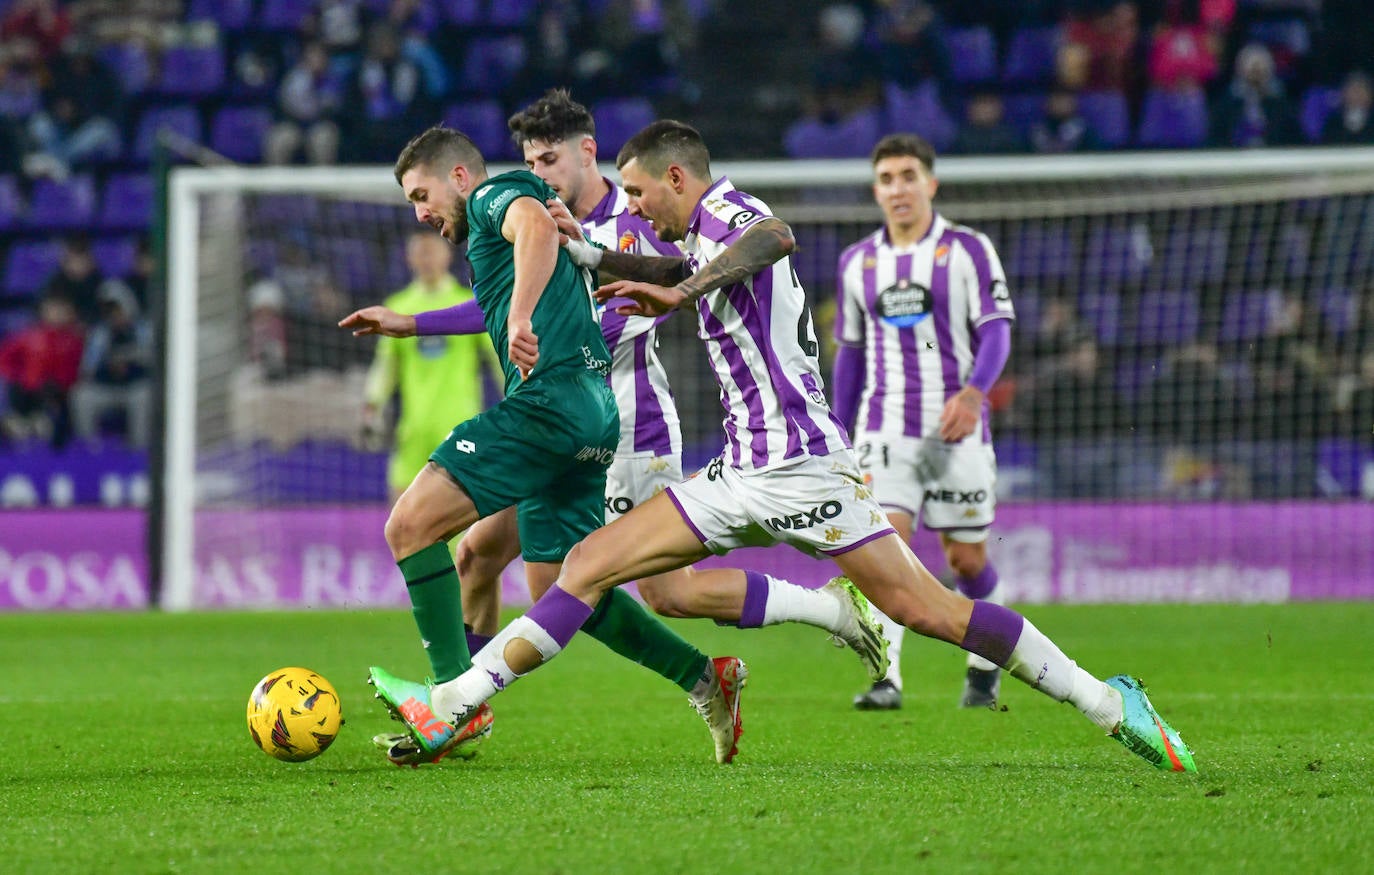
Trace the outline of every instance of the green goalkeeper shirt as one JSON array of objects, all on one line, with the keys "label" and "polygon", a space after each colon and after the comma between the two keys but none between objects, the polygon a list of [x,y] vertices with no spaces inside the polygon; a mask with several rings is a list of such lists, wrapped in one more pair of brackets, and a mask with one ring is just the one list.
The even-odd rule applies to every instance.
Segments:
[{"label": "green goalkeeper shirt", "polygon": [[[382,407],[393,392],[400,392],[401,407],[396,429],[397,443],[403,445],[409,436],[439,434],[430,443],[436,442],[455,425],[476,415],[483,409],[482,370],[484,365],[495,368],[496,358],[489,339],[483,334],[461,336],[426,336],[402,338],[380,337],[368,389],[368,402]],[[428,291],[417,281],[388,297],[384,305],[398,313],[409,314],[454,306],[471,299],[473,292],[448,275],[436,291]]]},{"label": "green goalkeeper shirt", "polygon": [[[512,171],[487,179],[473,191],[467,204],[469,228],[468,257],[472,266],[474,291],[485,317],[485,323],[506,378],[506,394],[518,392],[524,385],[515,366],[508,359],[507,321],[514,283],[514,245],[502,236],[501,229],[509,205],[522,196],[534,197],[541,205],[556,195],[549,186],[529,171]],[[531,323],[539,345],[539,360],[531,375],[529,383],[552,376],[590,370],[604,378],[611,358],[602,336],[591,295],[594,283],[590,273],[575,266],[566,252],[560,246],[553,273],[532,314]]]}]

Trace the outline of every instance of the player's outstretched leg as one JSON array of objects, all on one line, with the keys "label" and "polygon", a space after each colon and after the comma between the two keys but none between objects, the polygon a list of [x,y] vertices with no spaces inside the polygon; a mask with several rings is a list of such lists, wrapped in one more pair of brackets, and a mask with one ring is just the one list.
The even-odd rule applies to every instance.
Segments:
[{"label": "player's outstretched leg", "polygon": [[748,677],[747,667],[743,661],[734,657],[718,657],[712,660],[712,678],[708,694],[703,698],[692,697],[688,700],[710,728],[715,744],[715,756],[717,763],[730,764],[738,752],[738,741],[744,730],[739,706],[741,694]]},{"label": "player's outstretched leg", "polygon": [[855,696],[853,703],[857,710],[869,711],[901,709],[902,703],[901,657],[903,637],[906,630],[905,626],[889,617],[873,606],[871,611],[881,627],[884,636],[888,643],[886,653],[888,666],[884,674],[874,682],[870,689]]},{"label": "player's outstretched leg", "polygon": [[490,736],[493,720],[491,708],[484,703],[457,727],[436,717],[431,707],[432,684],[411,682],[396,677],[376,666],[369,669],[368,683],[376,688],[375,696],[382,701],[395,719],[407,725],[407,735],[382,734],[374,737],[374,743],[387,748],[389,760],[399,766],[438,762],[453,752],[467,760],[476,755],[476,746]]},{"label": "player's outstretched leg", "polygon": [[1172,745],[1181,771],[1197,771],[1192,756],[1175,731],[1159,717],[1138,685],[1119,676],[1110,683],[1099,680],[1070,659],[1027,619],[1011,609],[984,601],[970,601],[943,588],[894,533],[835,558],[841,569],[893,618],[904,622],[915,632],[947,641],[1005,668],[1013,676],[1058,701],[1069,701],[1098,727],[1156,766],[1163,760],[1173,766],[1166,749]]},{"label": "player's outstretched leg", "polygon": [[868,600],[847,577],[834,577],[819,590],[839,603],[843,623],[831,635],[836,646],[847,646],[857,654],[872,681],[880,681],[889,671],[889,642],[885,636],[883,628],[874,614]]},{"label": "player's outstretched leg", "polygon": [[[969,652],[964,686],[960,699],[960,706],[966,708],[996,708],[1000,689],[1001,667],[975,654]],[[966,576],[962,573],[957,574],[956,583],[960,591],[969,599],[980,599],[1002,604],[1001,592],[997,589],[998,575],[992,563],[984,558],[982,568],[974,575]]]}]

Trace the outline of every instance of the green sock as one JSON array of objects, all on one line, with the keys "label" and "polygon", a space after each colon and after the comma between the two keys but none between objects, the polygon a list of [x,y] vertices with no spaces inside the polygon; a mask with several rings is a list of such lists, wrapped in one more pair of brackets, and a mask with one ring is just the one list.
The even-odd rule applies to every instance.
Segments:
[{"label": "green sock", "polygon": [[442,683],[453,679],[472,666],[462,620],[461,588],[452,556],[446,543],[438,542],[399,561],[398,565],[405,580],[414,618],[430,661],[435,683]]},{"label": "green sock", "polygon": [[603,597],[581,629],[616,653],[655,672],[679,685],[685,691],[691,691],[709,664],[710,658],[679,636],[628,594],[614,587]]}]

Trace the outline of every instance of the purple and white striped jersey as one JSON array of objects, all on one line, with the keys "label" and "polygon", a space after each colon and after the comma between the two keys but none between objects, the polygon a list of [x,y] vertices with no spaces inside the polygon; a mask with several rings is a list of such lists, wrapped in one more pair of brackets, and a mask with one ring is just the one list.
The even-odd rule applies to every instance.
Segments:
[{"label": "purple and white striped jersey", "polygon": [[[804,292],[788,256],[747,279],[704,295],[697,303],[699,336],[705,340],[725,410],[726,452],[731,466],[746,469],[765,469],[808,456],[824,456],[850,446],[843,428],[831,413],[824,395],[813,323]],[[690,217],[683,245],[691,271],[696,272],[718,256],[752,226],[772,215],[767,204],[737,189],[723,176],[708,189]]]},{"label": "purple and white striped jersey", "polygon": [[[936,433],[945,402],[965,385],[978,347],[974,329],[994,319],[1015,319],[1002,265],[986,235],[935,215],[928,233],[912,247],[893,247],[884,227],[846,249],[839,257],[837,287],[840,298],[834,330],[838,343],[865,348],[865,389],[859,407],[856,431],[921,438]],[[991,440],[985,404],[982,427],[965,439],[966,443],[987,443]]]},{"label": "purple and white striped jersey", "polygon": [[[608,382],[615,396],[621,419],[621,433],[617,454],[623,456],[645,453],[664,456],[681,453],[681,434],[678,415],[665,370],[656,353],[656,328],[661,319],[638,316],[623,316],[604,308],[601,312],[602,333],[612,357]],[[611,190],[580,223],[588,239],[609,249],[624,252],[682,257],[682,253],[675,245],[661,241],[648,222],[628,212],[626,193],[612,181],[606,180]]]}]

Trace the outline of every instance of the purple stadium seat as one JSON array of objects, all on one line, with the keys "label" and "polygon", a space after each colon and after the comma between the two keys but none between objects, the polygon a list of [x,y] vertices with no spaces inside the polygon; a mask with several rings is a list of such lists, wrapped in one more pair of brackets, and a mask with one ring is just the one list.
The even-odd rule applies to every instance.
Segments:
[{"label": "purple stadium seat", "polygon": [[273,121],[272,111],[266,107],[252,106],[230,106],[222,109],[216,114],[211,124],[210,147],[215,151],[234,161],[246,163],[256,163],[261,160],[263,140]]},{"label": "purple stadium seat", "polygon": [[815,119],[801,119],[788,128],[783,137],[784,148],[788,156],[794,158],[830,158],[863,157],[869,154],[882,133],[882,121],[880,113],[875,109],[862,109],[832,125],[827,125]]},{"label": "purple stadium seat", "polygon": [[1358,322],[1357,314],[1359,302],[1357,296],[1346,287],[1330,287],[1322,290],[1319,298],[1318,307],[1323,323],[1328,330],[1339,336],[1356,327]]},{"label": "purple stadium seat", "polygon": [[1157,263],[1161,281],[1167,284],[1193,285],[1199,283],[1214,283],[1222,280],[1226,272],[1228,237],[1227,230],[1219,227],[1201,227],[1179,224],[1170,227]]},{"label": "purple stadium seat", "polygon": [[151,85],[152,71],[149,59],[142,45],[132,42],[106,44],[99,52],[99,57],[119,82],[125,93],[131,95],[142,93]]},{"label": "purple stadium seat", "polygon": [[448,20],[453,24],[463,27],[480,26],[484,21],[483,0],[444,0],[441,5]]},{"label": "purple stadium seat", "polygon": [[0,231],[12,230],[20,226],[27,211],[25,200],[14,175],[0,175]]},{"label": "purple stadium seat", "polygon": [[940,98],[937,85],[932,79],[911,89],[904,89],[893,83],[885,83],[884,94],[887,129],[895,131],[911,131],[926,137],[939,152],[949,148],[957,134],[958,126],[945,109]]},{"label": "purple stadium seat", "polygon": [[1079,296],[1078,305],[1079,313],[1084,323],[1089,326],[1098,342],[1103,345],[1116,345],[1120,336],[1121,302],[1119,292],[1107,289],[1100,289],[1091,293],[1085,292]]},{"label": "purple stadium seat", "polygon": [[487,19],[487,23],[492,26],[503,27],[522,27],[529,23],[539,5],[538,0],[497,0],[492,3]]},{"label": "purple stadium seat", "polygon": [[218,45],[208,46],[172,46],[163,53],[159,91],[168,95],[193,99],[213,95],[225,84],[225,64],[222,50]]},{"label": "purple stadium seat", "polygon": [[1043,84],[1053,79],[1057,51],[1061,36],[1058,26],[1026,28],[1016,31],[1010,39],[1002,72],[1002,81],[1012,85]]},{"label": "purple stadium seat", "polygon": [[3,294],[14,296],[31,296],[40,291],[57,268],[60,258],[60,245],[56,240],[18,241],[10,247],[6,260]]},{"label": "purple stadium seat", "polygon": [[95,181],[90,175],[84,174],[71,177],[63,182],[45,178],[38,179],[32,188],[27,223],[28,227],[46,229],[78,229],[88,227],[95,219],[97,202]]},{"label": "purple stadium seat", "polygon": [[134,143],[134,158],[143,161],[151,160],[159,130],[165,129],[199,143],[203,138],[201,121],[196,107],[190,105],[153,106],[145,111],[139,120]]},{"label": "purple stadium seat", "polygon": [[1110,282],[1141,279],[1155,258],[1147,227],[1142,222],[1129,227],[1117,225],[1095,225],[1089,233],[1084,259],[1085,278],[1099,277]]},{"label": "purple stadium seat", "polygon": [[258,18],[260,27],[269,30],[297,32],[300,28],[302,23],[315,7],[315,0],[263,0]]},{"label": "purple stadium seat", "polygon": [[377,294],[385,290],[380,288],[382,281],[382,266],[377,260],[374,248],[365,241],[344,237],[330,237],[325,243],[330,275],[335,279],[341,289],[356,295]]},{"label": "purple stadium seat", "polygon": [[1079,109],[1088,125],[1105,145],[1115,147],[1123,146],[1130,138],[1130,121],[1128,104],[1123,93],[1116,91],[1096,91],[1083,93],[1079,99]]},{"label": "purple stadium seat", "polygon": [[1004,113],[1005,121],[1024,135],[1038,121],[1044,117],[1046,97],[1045,93],[1034,92],[1030,93],[1015,93],[1003,95]]},{"label": "purple stadium seat", "polygon": [[1193,341],[1198,335],[1200,322],[1199,309],[1199,295],[1194,289],[1175,291],[1147,291],[1140,299],[1134,326],[1131,332],[1133,342],[1144,345],[1178,345]]},{"label": "purple stadium seat", "polygon": [[128,236],[117,236],[115,237],[100,237],[93,240],[91,246],[92,254],[102,277],[128,277],[133,271],[137,255],[136,239]]},{"label": "purple stadium seat", "polygon": [[1255,339],[1262,335],[1267,327],[1274,294],[1268,291],[1248,291],[1230,294],[1225,300],[1217,339],[1222,342],[1243,342]]},{"label": "purple stadium seat", "polygon": [[1014,234],[1008,242],[1006,268],[1009,275],[1015,282],[1036,281],[1047,278],[1061,278],[1068,275],[1076,264],[1073,238],[1067,230],[1061,227],[1044,227],[1037,226],[1027,228],[1018,234]]},{"label": "purple stadium seat", "polygon": [[226,31],[237,31],[245,29],[252,20],[253,0],[191,0],[187,16],[188,21],[213,21]]},{"label": "purple stadium seat", "polygon": [[466,101],[448,106],[442,118],[446,125],[457,129],[468,135],[484,155],[490,158],[506,157],[512,154],[513,148],[502,105],[496,99],[495,100]]},{"label": "purple stadium seat", "polygon": [[1300,113],[1300,125],[1307,142],[1316,142],[1320,140],[1323,127],[1328,117],[1339,106],[1340,88],[1318,85],[1310,88],[1303,94]]},{"label": "purple stadium seat", "polygon": [[592,108],[600,154],[605,158],[613,160],[615,155],[627,140],[658,117],[651,102],[645,98],[620,98],[600,102]]},{"label": "purple stadium seat", "polygon": [[525,63],[526,49],[522,38],[518,36],[484,37],[472,40],[466,52],[460,86],[465,90],[485,95],[499,93],[510,85]]},{"label": "purple stadium seat", "polygon": [[963,28],[950,28],[945,31],[945,43],[952,61],[951,79],[957,83],[964,84],[984,83],[993,80],[997,74],[997,55],[995,41],[991,30],[983,25]]},{"label": "purple stadium seat", "polygon": [[153,217],[156,186],[152,176],[146,173],[125,173],[113,176],[106,182],[99,219],[99,227],[105,230],[143,230],[149,227]]},{"label": "purple stadium seat", "polygon": [[1141,147],[1183,149],[1204,145],[1208,134],[1208,117],[1205,95],[1201,88],[1175,91],[1152,88],[1146,94],[1137,140]]}]

